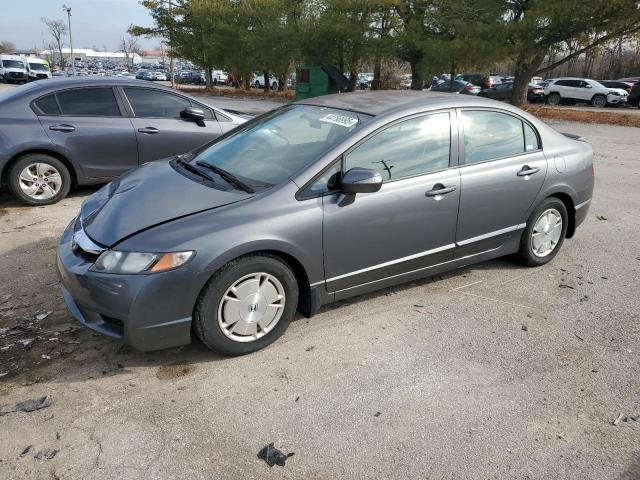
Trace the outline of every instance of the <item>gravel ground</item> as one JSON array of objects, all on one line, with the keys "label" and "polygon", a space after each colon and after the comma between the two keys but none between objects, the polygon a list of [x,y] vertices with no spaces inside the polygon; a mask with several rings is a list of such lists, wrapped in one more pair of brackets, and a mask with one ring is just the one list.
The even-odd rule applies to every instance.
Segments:
[{"label": "gravel ground", "polygon": [[[0,193],[0,376],[0,406],[50,394],[54,405],[34,412],[0,415],[0,478],[114,479],[314,478],[561,479],[640,479],[640,421],[630,419],[640,414],[640,245],[637,222],[640,205],[640,161],[637,156],[640,138],[636,129],[557,122],[557,129],[586,136],[596,151],[596,191],[587,220],[550,265],[527,270],[504,258],[329,306],[311,320],[300,317],[277,343],[253,355],[230,359],[211,354],[200,344],[145,355],[78,326],[63,307],[54,266],[56,240],[92,189],[81,189],[58,205],[41,208],[22,207]],[[283,467],[270,468],[255,456],[270,441],[285,453],[296,452]]]}]

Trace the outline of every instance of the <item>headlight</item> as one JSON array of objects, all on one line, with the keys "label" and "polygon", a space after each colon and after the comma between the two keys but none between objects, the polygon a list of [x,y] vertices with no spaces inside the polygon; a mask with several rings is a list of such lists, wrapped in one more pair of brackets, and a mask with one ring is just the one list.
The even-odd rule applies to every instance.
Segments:
[{"label": "headlight", "polygon": [[621,94],[618,92],[614,91],[610,91],[609,94],[616,96],[620,96]]},{"label": "headlight", "polygon": [[196,252],[190,251],[163,253],[152,253],[126,252],[111,250],[107,250],[101,254],[91,269],[96,272],[126,274],[132,274],[148,272],[160,272],[176,268],[185,264]]}]

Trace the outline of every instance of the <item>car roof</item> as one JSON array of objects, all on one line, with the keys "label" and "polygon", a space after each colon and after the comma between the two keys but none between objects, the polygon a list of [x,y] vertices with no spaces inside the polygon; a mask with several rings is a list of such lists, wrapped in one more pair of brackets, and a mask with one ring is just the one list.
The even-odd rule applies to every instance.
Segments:
[{"label": "car roof", "polygon": [[[45,92],[56,91],[62,88],[84,87],[93,86],[143,86],[150,87],[172,91],[170,88],[156,84],[151,84],[147,81],[132,78],[116,77],[81,76],[79,77],[60,77],[54,78],[44,81],[36,82],[40,92]],[[35,89],[31,91],[35,92]]]},{"label": "car roof", "polygon": [[358,112],[374,116],[383,115],[407,108],[419,106],[430,107],[441,106],[445,107],[478,106],[488,106],[487,100],[491,106],[496,104],[492,101],[469,95],[458,95],[445,92],[389,90],[382,90],[378,91],[369,91],[334,94],[296,101],[294,104],[302,104],[333,108]]}]

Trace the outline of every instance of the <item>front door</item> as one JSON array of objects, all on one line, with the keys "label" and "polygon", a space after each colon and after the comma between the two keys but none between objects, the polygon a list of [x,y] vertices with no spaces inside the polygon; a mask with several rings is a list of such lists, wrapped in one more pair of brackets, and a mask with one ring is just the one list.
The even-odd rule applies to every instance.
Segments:
[{"label": "front door", "polygon": [[373,134],[343,156],[343,172],[355,167],[374,169],[382,174],[384,182],[380,191],[366,194],[357,194],[351,203],[347,202],[339,205],[340,194],[324,196],[323,242],[326,288],[330,292],[348,291],[359,286],[375,284],[383,280],[451,260],[454,254],[455,232],[460,188],[458,168],[451,166],[451,144],[457,142],[457,135],[451,131],[450,112],[440,112],[401,120]]},{"label": "front door", "polygon": [[130,119],[122,115],[112,87],[89,87],[63,90],[41,97],[34,102],[38,112],[39,121],[52,142],[62,148],[66,157],[81,167],[86,177],[94,179],[111,179],[138,165],[138,152],[136,138]]},{"label": "front door", "polygon": [[456,257],[498,248],[511,236],[520,234],[525,227],[528,213],[543,184],[547,169],[547,163],[536,132],[530,124],[509,113],[489,110],[461,110],[460,115],[464,138],[460,169],[461,191],[456,242],[458,246]]},{"label": "front door", "polygon": [[[211,109],[202,105],[194,104],[189,98],[169,92],[154,88],[136,87],[124,87],[124,91],[135,116],[131,119],[137,136],[140,159],[141,163],[166,158],[185,153],[213,140],[221,134],[222,130]],[[205,114],[204,126],[197,125],[194,120],[181,118],[180,112],[191,106],[201,108]]]}]

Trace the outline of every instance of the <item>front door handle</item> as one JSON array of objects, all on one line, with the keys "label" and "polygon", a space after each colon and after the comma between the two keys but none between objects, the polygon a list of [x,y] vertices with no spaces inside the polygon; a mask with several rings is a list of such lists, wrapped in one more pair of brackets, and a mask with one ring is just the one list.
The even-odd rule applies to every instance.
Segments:
[{"label": "front door handle", "polygon": [[49,126],[49,129],[53,131],[66,132],[71,132],[75,131],[75,127],[71,125],[65,124],[61,124],[59,125],[53,125]]},{"label": "front door handle", "polygon": [[434,185],[433,188],[424,194],[428,197],[436,197],[456,191],[456,186],[445,186],[439,182],[438,184]]},{"label": "front door handle", "polygon": [[138,129],[138,132],[148,134],[156,134],[160,132],[160,130],[154,127],[144,127]]},{"label": "front door handle", "polygon": [[526,177],[533,174],[537,173],[540,169],[537,167],[532,168],[527,165],[524,165],[521,170],[517,172],[517,176]]}]

